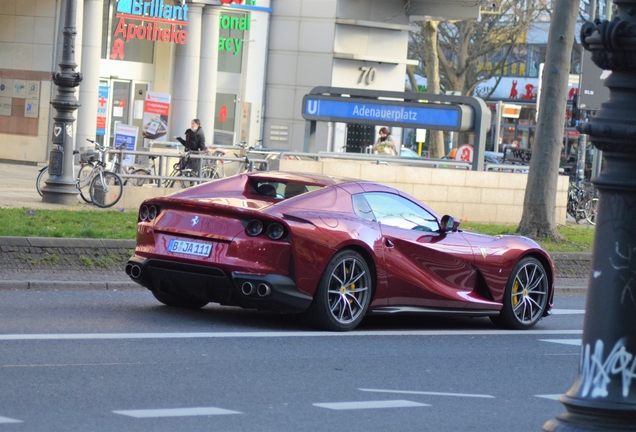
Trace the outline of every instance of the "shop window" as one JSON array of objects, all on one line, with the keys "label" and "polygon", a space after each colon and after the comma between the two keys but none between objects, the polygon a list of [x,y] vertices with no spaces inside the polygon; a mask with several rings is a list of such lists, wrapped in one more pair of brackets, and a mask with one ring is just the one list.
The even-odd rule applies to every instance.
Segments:
[{"label": "shop window", "polygon": [[[140,37],[139,32],[136,37],[128,38],[121,35],[116,36],[114,35],[122,18],[117,17],[117,0],[105,0],[103,13],[101,58],[106,59],[144,63],[148,63],[152,64],[154,60],[154,54],[155,42]],[[127,18],[121,25],[126,24],[126,26],[133,25],[141,28],[145,23],[141,20],[136,20]],[[164,0],[165,4],[174,5],[175,1]],[[148,27],[143,27],[144,35]],[[160,26],[167,26],[163,24]]]},{"label": "shop window", "polygon": [[[235,128],[236,95],[230,94],[217,93],[216,98],[216,104],[215,111],[216,115],[214,127],[215,131],[233,132]],[[230,145],[233,144],[231,141]]]},{"label": "shop window", "polygon": [[234,13],[223,12],[220,17],[219,47],[218,64],[218,72],[242,73],[242,65],[243,53],[246,48],[246,44],[248,39],[247,35],[250,27],[250,15]]}]

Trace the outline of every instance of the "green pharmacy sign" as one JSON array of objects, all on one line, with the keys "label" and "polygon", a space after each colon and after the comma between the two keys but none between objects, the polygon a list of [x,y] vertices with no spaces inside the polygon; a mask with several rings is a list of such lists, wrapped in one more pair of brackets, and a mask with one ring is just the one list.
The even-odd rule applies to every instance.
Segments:
[{"label": "green pharmacy sign", "polygon": [[[239,16],[221,15],[220,18],[220,26],[222,33],[231,35],[232,30],[237,30],[241,32],[241,36],[243,36],[243,32],[250,30],[250,15]],[[233,53],[233,55],[238,55],[241,51],[243,40],[242,38],[234,37],[223,37],[219,36],[219,51],[228,51]]]}]

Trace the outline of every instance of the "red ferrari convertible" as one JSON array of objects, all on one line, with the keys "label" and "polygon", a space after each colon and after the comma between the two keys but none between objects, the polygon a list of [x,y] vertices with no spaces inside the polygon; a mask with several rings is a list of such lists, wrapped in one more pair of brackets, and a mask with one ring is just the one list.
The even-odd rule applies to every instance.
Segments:
[{"label": "red ferrari convertible", "polygon": [[320,175],[279,172],[257,172],[213,181],[163,197],[147,199],[140,205],[136,250],[126,267],[126,273],[136,282],[149,289],[158,301],[170,306],[199,309],[209,302],[289,313],[303,313],[314,325],[329,330],[344,331],[354,329],[367,314],[400,312],[488,316],[495,324],[512,329],[530,329],[551,310],[554,288],[554,266],[548,254],[535,241],[519,236],[488,236],[459,230],[459,222],[450,216],[441,216],[412,197],[396,189],[375,183]]}]

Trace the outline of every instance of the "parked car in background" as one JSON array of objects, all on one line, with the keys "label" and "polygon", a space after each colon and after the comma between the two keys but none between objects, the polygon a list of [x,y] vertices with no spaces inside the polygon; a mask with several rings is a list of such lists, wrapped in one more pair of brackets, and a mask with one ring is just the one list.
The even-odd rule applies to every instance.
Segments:
[{"label": "parked car in background", "polygon": [[484,163],[500,164],[503,163],[504,154],[500,152],[486,151],[484,153]]},{"label": "parked car in background", "polygon": [[529,329],[550,312],[552,306],[555,268],[548,254],[533,240],[518,236],[489,236],[462,231],[458,220],[449,215],[440,215],[424,204],[396,189],[376,183],[314,174],[302,174],[271,171],[247,173],[203,184],[163,197],[148,198],[139,208],[136,250],[125,267],[132,280],[149,289],[158,301],[173,307],[200,308],[210,302],[256,309],[303,314],[309,323],[319,328],[336,331],[353,330],[367,314],[411,313],[488,317],[497,325],[513,329]]},{"label": "parked car in background", "polygon": [[420,157],[417,152],[413,151],[413,150],[406,147],[402,146],[400,150],[400,157],[413,158],[420,158]]}]

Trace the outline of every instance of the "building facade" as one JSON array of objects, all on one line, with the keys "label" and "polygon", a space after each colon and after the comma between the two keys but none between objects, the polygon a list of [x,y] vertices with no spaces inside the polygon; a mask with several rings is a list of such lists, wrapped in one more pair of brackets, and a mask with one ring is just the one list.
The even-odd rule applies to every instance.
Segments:
[{"label": "building facade", "polygon": [[[268,147],[296,150],[324,150],[341,151],[347,137],[342,125],[320,125],[316,148],[310,149],[304,145],[305,123],[301,116],[300,104],[303,96],[316,86],[325,86],[403,91],[405,67],[412,62],[407,58],[408,33],[413,20],[431,17],[468,18],[477,16],[478,9],[461,1],[412,0],[407,10],[404,0],[77,0],[77,27],[75,59],[84,78],[76,94],[81,105],[77,111],[74,135],[77,150],[88,146],[87,138],[111,145],[117,142],[118,125],[137,127],[134,150],[150,150],[155,144],[183,134],[193,118],[200,118],[208,145],[227,145],[242,141],[252,144],[260,140]],[[50,78],[61,58],[65,10],[68,0],[0,0],[0,159],[30,163],[46,161],[51,147],[53,113],[50,104],[57,91]]]}]

